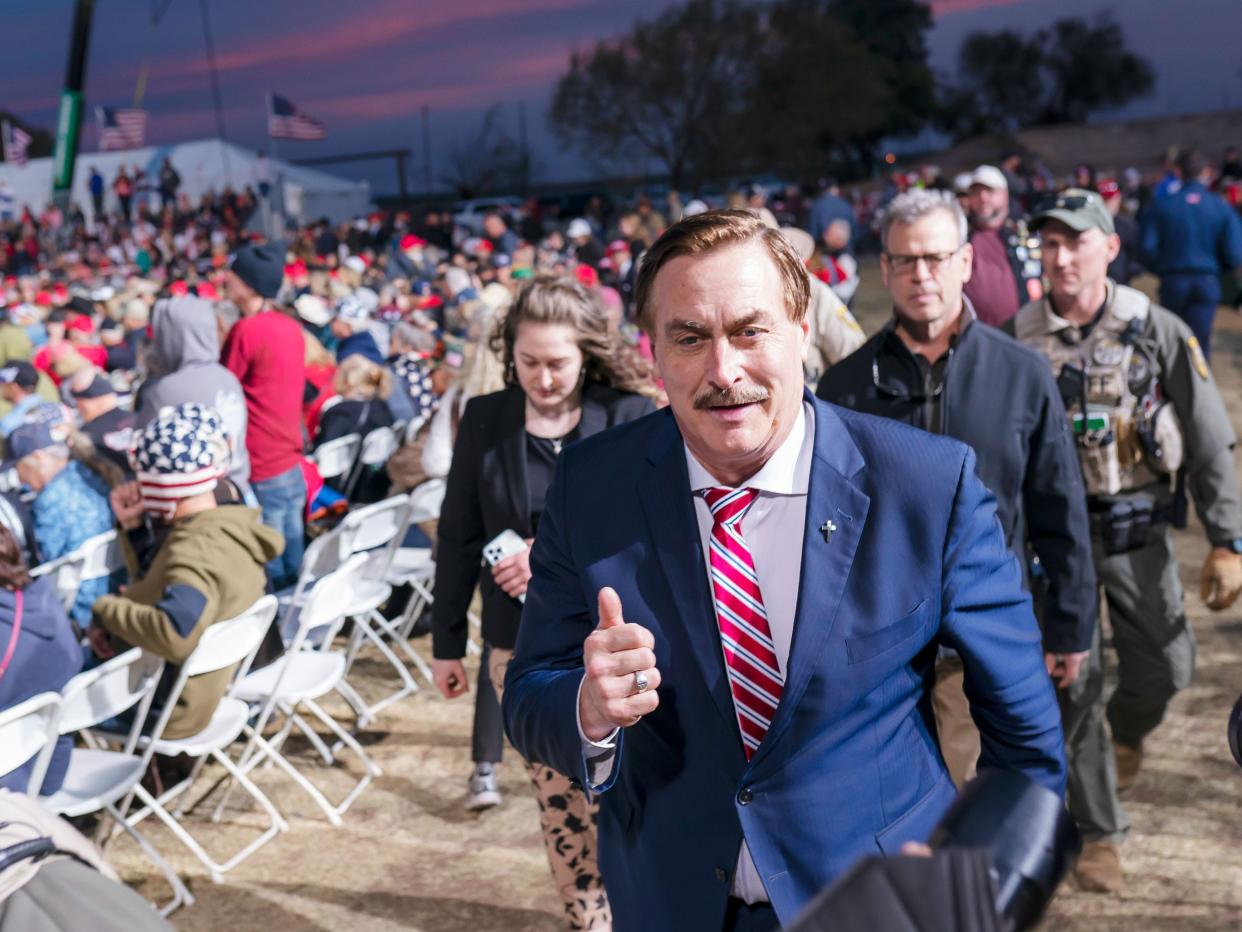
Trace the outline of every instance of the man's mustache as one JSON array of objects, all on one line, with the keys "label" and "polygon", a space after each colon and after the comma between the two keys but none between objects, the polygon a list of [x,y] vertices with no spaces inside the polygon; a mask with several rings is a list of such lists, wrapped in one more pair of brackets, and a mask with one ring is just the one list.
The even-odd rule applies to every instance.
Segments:
[{"label": "man's mustache", "polygon": [[736,406],[767,401],[770,396],[768,391],[758,386],[732,386],[726,389],[702,391],[693,397],[693,407],[700,410],[711,408]]}]

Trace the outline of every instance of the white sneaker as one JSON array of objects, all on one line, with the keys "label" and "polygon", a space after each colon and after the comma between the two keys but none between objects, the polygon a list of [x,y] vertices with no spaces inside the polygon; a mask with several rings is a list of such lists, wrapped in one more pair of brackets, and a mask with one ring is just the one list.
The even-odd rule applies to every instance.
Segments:
[{"label": "white sneaker", "polygon": [[502,799],[498,787],[494,765],[490,763],[477,763],[468,781],[468,790],[465,802],[465,808],[469,811],[478,811],[501,805]]}]

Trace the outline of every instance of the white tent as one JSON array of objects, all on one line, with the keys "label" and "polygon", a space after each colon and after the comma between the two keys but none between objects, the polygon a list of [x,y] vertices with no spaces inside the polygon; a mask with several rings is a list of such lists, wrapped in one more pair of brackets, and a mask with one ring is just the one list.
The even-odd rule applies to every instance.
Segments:
[{"label": "white tent", "polygon": [[[164,159],[168,157],[181,178],[181,189],[195,204],[206,192],[257,185],[256,168],[257,152],[216,139],[123,151],[79,153],[71,199],[90,216],[91,202],[88,180],[93,166],[105,179],[105,211],[115,211],[117,203],[111,184],[122,165],[132,174],[135,166],[143,168],[153,188]],[[371,200],[369,184],[339,178],[328,173],[274,159],[268,159],[270,180],[277,187],[274,207],[300,223],[326,216],[334,223],[369,213]],[[36,213],[50,202],[52,186],[52,158],[30,160],[24,167],[0,162],[0,178],[8,182],[19,210],[28,204]],[[158,198],[154,191],[139,196]]]}]

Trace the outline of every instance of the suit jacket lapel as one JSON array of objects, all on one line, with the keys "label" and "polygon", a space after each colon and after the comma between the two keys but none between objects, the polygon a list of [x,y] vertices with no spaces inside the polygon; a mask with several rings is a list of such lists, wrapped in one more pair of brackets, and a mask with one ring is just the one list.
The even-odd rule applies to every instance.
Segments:
[{"label": "suit jacket lapel", "polygon": [[583,393],[582,408],[578,430],[580,438],[585,438],[601,432],[608,427],[608,410],[593,396],[592,387],[589,383]]},{"label": "suit jacket lapel", "polygon": [[519,388],[511,387],[508,392],[501,412],[498,449],[505,486],[517,524],[514,528],[525,537],[530,536],[530,508],[527,486],[525,422],[525,395]]},{"label": "suit jacket lapel", "polygon": [[741,739],[725,669],[708,583],[698,526],[691,494],[683,444],[671,412],[666,412],[666,431],[651,448],[648,471],[641,481],[641,501],[661,567],[666,577],[680,623],[665,623],[668,633],[684,632],[708,690],[720,714],[737,737],[737,751],[742,754]]},{"label": "suit jacket lapel", "polygon": [[[789,723],[809,681],[819,667],[820,658],[831,633],[869,510],[869,497],[848,480],[866,465],[843,422],[829,405],[815,401],[816,420],[813,457],[805,522],[799,590],[791,648],[782,698],[768,732],[751,763],[758,764],[769,752]],[[830,520],[834,528],[827,537],[821,529]]]}]

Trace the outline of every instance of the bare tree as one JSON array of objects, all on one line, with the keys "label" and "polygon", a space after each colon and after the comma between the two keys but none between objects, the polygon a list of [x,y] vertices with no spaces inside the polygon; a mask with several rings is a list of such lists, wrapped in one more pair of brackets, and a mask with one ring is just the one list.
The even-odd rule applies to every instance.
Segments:
[{"label": "bare tree", "polygon": [[519,144],[509,132],[502,105],[496,104],[484,111],[477,132],[465,139],[458,140],[450,149],[448,154],[449,166],[442,177],[443,181],[452,186],[461,198],[474,197],[487,192],[524,190],[528,183],[529,163]]}]

